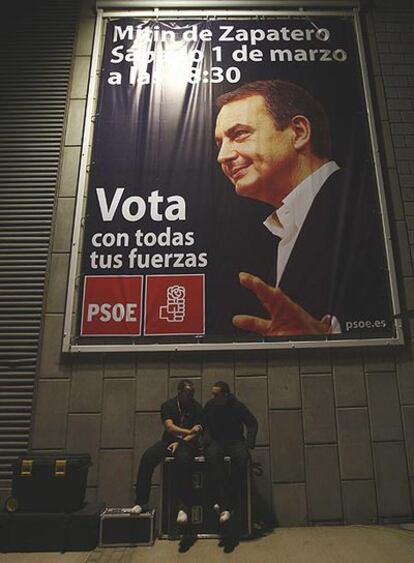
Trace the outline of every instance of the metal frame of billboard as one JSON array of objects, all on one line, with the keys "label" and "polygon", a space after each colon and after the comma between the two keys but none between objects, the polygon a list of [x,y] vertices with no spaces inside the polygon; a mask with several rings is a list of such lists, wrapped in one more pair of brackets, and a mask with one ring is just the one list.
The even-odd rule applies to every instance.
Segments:
[{"label": "metal frame of billboard", "polygon": [[[122,9],[113,10],[113,2],[106,0],[97,0],[97,12],[89,79],[75,211],[64,322],[64,328],[62,352],[147,352],[232,350],[322,348],[333,348],[402,345],[404,341],[401,319],[396,317],[400,312],[397,282],[382,170],[368,75],[367,62],[364,50],[362,29],[359,14],[359,0],[328,0],[322,4],[330,9],[304,9],[303,2],[289,0],[284,2],[258,2],[260,6],[272,6],[273,9],[242,9],[248,4],[242,0],[226,2],[230,9],[217,9],[218,2],[203,1],[199,3],[200,9],[180,9],[189,2],[166,1],[158,2],[162,8],[136,9],[137,3],[131,0],[127,0],[115,3]],[[88,172],[91,155],[94,115],[97,99],[97,89],[99,85],[99,59],[102,54],[105,19],[121,17],[172,18],[182,19],[187,18],[225,17],[244,18],[296,16],[325,16],[348,17],[353,19],[359,58],[376,180],[384,235],[394,321],[395,336],[384,338],[338,339],[332,340],[327,337],[314,340],[295,340],[273,341],[266,340],[221,342],[131,344],[81,344],[73,342],[74,335],[72,331],[75,324],[78,272],[84,208],[88,185]],[[274,9],[276,5],[297,7],[296,9],[282,10]],[[154,5],[153,2],[139,2],[140,7]],[[307,6],[321,6],[320,2],[307,2]]]}]

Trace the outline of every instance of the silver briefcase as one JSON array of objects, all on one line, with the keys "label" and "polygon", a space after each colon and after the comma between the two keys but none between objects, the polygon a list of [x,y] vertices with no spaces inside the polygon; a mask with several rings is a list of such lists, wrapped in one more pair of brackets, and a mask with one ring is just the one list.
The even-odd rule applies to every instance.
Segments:
[{"label": "silver briefcase", "polygon": [[100,520],[99,547],[105,547],[128,546],[151,546],[154,542],[154,532],[155,510],[144,512],[138,515],[131,512],[131,509],[125,508],[108,508],[102,512]]}]

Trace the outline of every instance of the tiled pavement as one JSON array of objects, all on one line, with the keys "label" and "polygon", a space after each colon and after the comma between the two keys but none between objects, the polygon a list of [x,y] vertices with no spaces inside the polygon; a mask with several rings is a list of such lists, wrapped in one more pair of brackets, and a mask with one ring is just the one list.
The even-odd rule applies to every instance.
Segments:
[{"label": "tiled pavement", "polygon": [[192,545],[180,550],[180,543],[175,541],[157,540],[153,547],[117,548],[109,548],[97,549],[92,552],[64,553],[32,553],[0,554],[0,563],[171,563],[183,561],[201,563],[221,563],[222,561],[244,563],[414,563],[414,532],[395,527],[371,526],[354,526],[329,526],[309,528],[283,528],[259,539],[240,542],[237,546],[219,544],[218,540],[198,540]]}]

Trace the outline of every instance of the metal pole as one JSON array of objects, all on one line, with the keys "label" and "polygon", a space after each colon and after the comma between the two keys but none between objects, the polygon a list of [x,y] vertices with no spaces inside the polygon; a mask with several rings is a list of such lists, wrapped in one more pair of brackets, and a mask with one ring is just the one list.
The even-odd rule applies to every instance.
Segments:
[{"label": "metal pole", "polygon": [[162,9],[166,8],[193,9],[216,8],[234,8],[239,9],[244,8],[248,8],[255,11],[259,8],[270,8],[268,9],[289,8],[303,9],[312,8],[352,8],[360,6],[360,0],[264,0],[206,0],[194,0],[192,3],[186,0],[97,0],[96,5],[97,9],[105,9],[109,10],[118,9],[129,9],[152,8]]},{"label": "metal pole", "polygon": [[62,351],[67,353],[70,349],[71,343],[72,324],[78,257],[84,201],[87,185],[87,170],[90,142],[92,130],[92,121],[94,105],[94,95],[97,82],[98,68],[98,62],[103,22],[103,12],[99,8],[97,15],[94,36],[93,51],[92,55],[86,106],[85,123],[81,154],[81,158],[76,200],[73,236],[70,259],[68,282],[65,311],[63,344]]},{"label": "metal pole", "polygon": [[[385,194],[383,177],[380,159],[380,154],[376,132],[373,106],[368,77],[368,72],[363,43],[363,36],[359,16],[359,12],[355,8],[354,13],[354,20],[358,50],[360,59],[362,79],[367,111],[368,122],[372,146],[372,151],[378,188],[379,200],[383,227],[385,238],[385,245],[387,261],[389,268],[389,277],[391,289],[391,297],[394,315],[399,314],[400,310],[394,258],[391,242],[391,234],[387,212],[387,208]],[[398,343],[404,343],[401,320],[395,318],[394,322]]]}]

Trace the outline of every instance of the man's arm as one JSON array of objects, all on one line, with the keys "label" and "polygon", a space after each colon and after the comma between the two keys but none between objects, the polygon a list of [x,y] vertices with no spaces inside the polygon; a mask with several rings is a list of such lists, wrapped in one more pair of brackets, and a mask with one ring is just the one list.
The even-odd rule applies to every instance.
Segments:
[{"label": "man's arm", "polygon": [[[176,433],[175,431],[171,431],[172,434],[178,438],[178,441],[171,444],[168,448],[173,454],[178,446],[179,446],[180,442],[185,442],[189,443],[195,440],[200,434],[203,430],[203,427],[200,425],[194,425],[192,429],[181,429],[173,424],[172,423],[172,427],[176,428],[185,432],[185,434],[180,432],[181,433]],[[167,424],[166,427],[167,429]]]},{"label": "man's arm", "polygon": [[182,428],[178,426],[173,423],[173,420],[168,418],[163,421],[166,431],[172,434],[177,435],[187,436],[191,434],[192,430],[193,429],[188,429]]},{"label": "man's arm", "polygon": [[188,443],[194,440],[199,434],[201,430],[200,431],[196,431],[192,433],[187,435],[183,438],[181,438],[177,441],[170,444],[169,445],[167,449],[169,450],[171,454],[174,454],[177,449],[180,445],[181,442],[186,442]]},{"label": "man's arm", "polygon": [[246,441],[248,449],[254,449],[256,441],[256,438],[258,430],[258,423],[256,418],[251,412],[244,404],[240,403],[241,407],[242,421],[246,428]]},{"label": "man's arm", "polygon": [[190,429],[182,428],[175,424],[173,420],[176,415],[176,413],[172,405],[170,400],[161,405],[160,413],[162,422],[166,431],[171,434],[178,436],[186,436],[192,433],[194,429]]},{"label": "man's arm", "polygon": [[183,441],[188,443],[194,441],[199,435],[201,431],[202,430],[195,432],[194,432],[188,435],[183,438]]},{"label": "man's arm", "polygon": [[201,438],[201,442],[203,447],[205,447],[211,443],[212,441],[211,432],[209,426],[209,409],[210,401],[208,401],[204,406],[203,411],[204,423],[203,432]]},{"label": "man's arm", "polygon": [[194,421],[195,423],[191,429],[186,428],[182,428],[174,424],[173,420],[170,418],[165,418],[169,415],[164,411],[164,418],[163,422],[165,427],[168,432],[176,436],[181,436],[186,442],[190,442],[199,436],[202,432],[205,425],[205,419],[202,407],[197,403],[195,408],[196,408]]},{"label": "man's arm", "polygon": [[195,416],[194,421],[195,423],[192,428],[189,432],[183,439],[183,441],[188,442],[194,441],[196,439],[203,433],[205,426],[205,418],[203,410],[201,406],[196,402],[195,412]]},{"label": "man's arm", "polygon": [[257,333],[263,336],[289,336],[298,335],[331,334],[331,328],[329,320],[320,321],[314,318],[301,307],[291,300],[282,290],[270,286],[257,277],[247,273],[241,272],[239,275],[241,285],[252,291],[270,314],[270,320],[248,315],[237,315],[233,317],[233,324],[238,328]]}]

